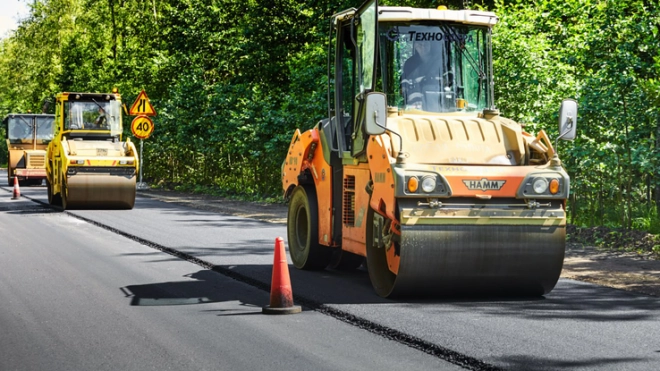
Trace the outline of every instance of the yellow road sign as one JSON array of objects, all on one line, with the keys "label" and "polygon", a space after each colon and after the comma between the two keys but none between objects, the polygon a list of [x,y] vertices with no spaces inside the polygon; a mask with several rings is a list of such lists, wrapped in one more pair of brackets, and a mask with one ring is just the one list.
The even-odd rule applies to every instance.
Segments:
[{"label": "yellow road sign", "polygon": [[139,139],[147,139],[152,133],[154,129],[154,125],[151,119],[146,116],[140,115],[133,120],[131,124],[131,129],[134,136]]},{"label": "yellow road sign", "polygon": [[130,109],[129,114],[136,116],[140,115],[147,116],[156,116],[156,112],[154,108],[151,104],[144,90],[142,90],[133,104]]}]

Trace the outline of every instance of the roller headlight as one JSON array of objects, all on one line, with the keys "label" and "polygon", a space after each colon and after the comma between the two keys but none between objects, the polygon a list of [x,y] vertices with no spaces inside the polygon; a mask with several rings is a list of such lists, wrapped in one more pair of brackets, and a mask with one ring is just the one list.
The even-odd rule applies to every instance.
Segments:
[{"label": "roller headlight", "polygon": [[533,191],[537,194],[542,194],[546,192],[548,188],[548,181],[544,178],[535,178],[533,182]]},{"label": "roller headlight", "polygon": [[435,177],[427,177],[423,178],[421,187],[424,193],[429,193],[433,192],[436,188],[437,184],[436,179]]}]

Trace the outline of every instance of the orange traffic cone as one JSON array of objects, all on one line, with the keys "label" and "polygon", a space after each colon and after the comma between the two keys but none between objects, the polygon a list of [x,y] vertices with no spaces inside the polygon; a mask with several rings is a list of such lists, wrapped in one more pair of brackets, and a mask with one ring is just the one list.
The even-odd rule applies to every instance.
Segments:
[{"label": "orange traffic cone", "polygon": [[14,177],[14,183],[12,200],[16,200],[20,198],[20,191],[18,179],[17,177]]},{"label": "orange traffic cone", "polygon": [[266,314],[291,314],[301,312],[301,307],[294,305],[291,285],[283,238],[277,236],[275,244],[274,260],[271,287],[270,300],[270,305],[263,307],[262,312]]}]

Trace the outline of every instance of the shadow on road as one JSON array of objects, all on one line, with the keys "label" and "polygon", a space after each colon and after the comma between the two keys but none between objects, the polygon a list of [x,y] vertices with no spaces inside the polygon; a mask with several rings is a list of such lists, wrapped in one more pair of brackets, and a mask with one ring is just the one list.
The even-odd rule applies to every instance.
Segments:
[{"label": "shadow on road", "polygon": [[191,280],[125,286],[119,289],[130,299],[130,306],[165,306],[203,304],[238,301],[252,312],[257,308],[260,310],[263,306],[268,304],[268,297],[258,290],[246,290],[244,285],[239,284],[210,270],[202,270],[185,276]]},{"label": "shadow on road", "polygon": [[630,365],[636,363],[645,363],[649,361],[650,357],[646,359],[629,357],[625,358],[594,358],[579,360],[554,359],[542,357],[519,356],[501,357],[501,362],[507,365],[505,369],[514,370],[537,371],[572,370],[599,369],[605,370],[626,369],[625,365]]},{"label": "shadow on road", "polygon": [[[351,272],[342,272],[334,270],[312,271],[298,270],[290,266],[290,276],[294,298],[297,304],[316,310],[321,306],[380,304],[402,308],[414,306],[431,316],[445,316],[455,312],[477,312],[483,315],[497,317],[508,316],[536,321],[544,321],[550,319],[576,319],[593,322],[610,321],[620,321],[633,322],[658,320],[660,315],[657,311],[660,301],[656,298],[569,280],[562,279],[551,293],[543,297],[517,297],[475,296],[428,298],[401,298],[394,300],[380,297],[374,292],[369,280],[368,273],[364,268]],[[203,304],[238,300],[247,305],[263,306],[268,304],[268,296],[272,275],[272,265],[253,265],[214,266],[208,270],[202,270],[187,276],[195,280],[127,286],[121,289],[127,297],[131,297],[131,305],[140,306]],[[251,286],[251,290],[262,294],[247,293],[244,284]],[[263,296],[262,301],[254,300],[255,296]]]}]

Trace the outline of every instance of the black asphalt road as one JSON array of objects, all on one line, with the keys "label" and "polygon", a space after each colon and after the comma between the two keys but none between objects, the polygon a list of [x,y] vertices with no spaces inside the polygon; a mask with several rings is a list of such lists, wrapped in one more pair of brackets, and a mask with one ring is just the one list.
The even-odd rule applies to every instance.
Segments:
[{"label": "black asphalt road", "polygon": [[262,306],[269,304],[269,293],[146,246],[66,214],[39,207],[27,200],[10,201],[10,194],[3,191],[0,196],[0,231],[3,239],[0,256],[0,370],[301,370],[371,370],[378,369],[457,370],[461,368],[394,341],[388,340],[319,312],[307,310],[300,314],[271,316],[262,314]]},{"label": "black asphalt road", "polygon": [[[101,318],[123,318],[130,330],[121,344],[149,343],[163,338],[186,339],[186,344],[170,344],[191,351],[211,346],[220,354],[235,352],[244,337],[228,343],[213,338],[213,326],[221,323],[239,333],[257,334],[276,341],[247,343],[250,364],[241,369],[262,369],[267,357],[260,358],[253,348],[263,349],[289,369],[372,369],[401,370],[451,369],[446,360],[470,369],[553,370],[655,370],[660,368],[660,299],[564,279],[544,298],[489,298],[392,301],[375,296],[365,271],[348,274],[334,271],[308,272],[290,268],[294,294],[305,309],[302,314],[273,318],[260,314],[260,306],[267,304],[275,237],[286,235],[286,226],[198,210],[139,196],[134,210],[84,210],[25,215],[10,211],[0,213],[0,223],[12,239],[33,247],[10,255],[12,262],[6,264],[4,240],[0,262],[0,300],[21,292],[36,292],[48,302],[57,302],[59,310],[43,305],[67,318],[87,318],[93,327],[106,322],[117,330],[123,327],[112,321],[85,317],[73,308],[88,308]],[[41,299],[21,299],[26,302],[37,301],[28,307],[3,305],[0,320],[2,326],[20,313],[41,313]],[[27,270],[47,272],[34,281],[19,279],[15,289],[6,289],[5,282]],[[26,233],[30,238],[16,236],[12,221],[21,218],[39,233]],[[45,187],[22,187],[22,195],[45,203]],[[57,276],[55,272],[63,272],[62,282],[53,278],[53,289],[39,290],[26,284]],[[108,340],[92,342],[104,330],[89,327],[84,344],[106,344]],[[69,307],[58,295],[79,291],[85,292]],[[44,348],[55,347],[60,328],[44,338]],[[120,297],[95,297],[92,293],[122,288]],[[48,254],[39,247],[48,242],[66,249],[51,247]],[[168,351],[170,361],[181,361],[183,356]],[[231,286],[233,290],[208,290],[209,286]],[[36,266],[41,256],[49,256],[46,266]],[[145,352],[147,358],[169,347]],[[114,306],[96,306],[109,301],[121,301]],[[26,325],[17,320],[13,333]],[[200,265],[183,262],[182,257],[197,261]],[[6,339],[0,340],[4,360]],[[198,318],[192,324],[180,317]],[[148,316],[132,317],[133,310]],[[29,262],[31,269],[15,267]],[[291,337],[285,335],[289,330],[297,333]],[[12,189],[5,187],[7,200]],[[30,329],[38,334],[39,324]],[[309,360],[310,354],[324,354]],[[200,370],[210,363],[200,362]]]}]

